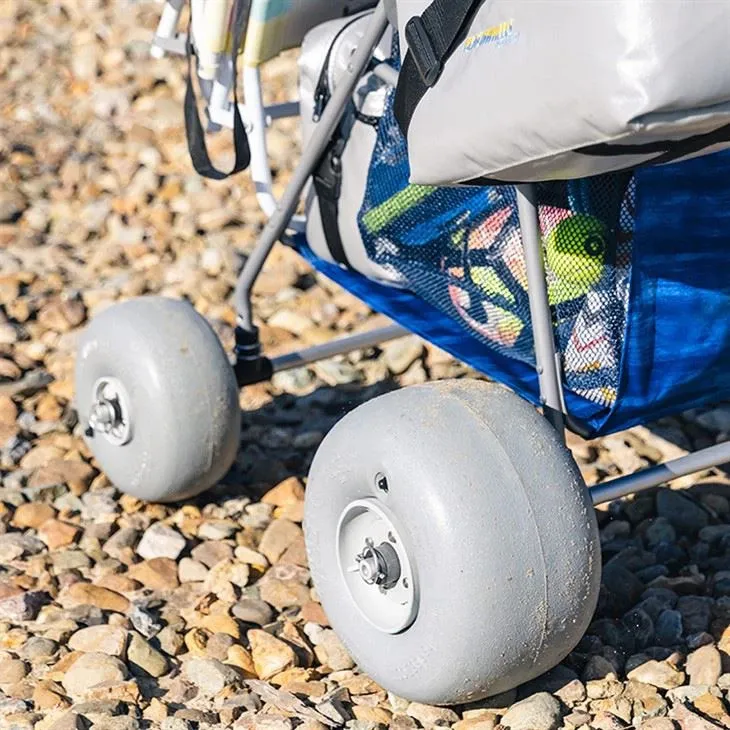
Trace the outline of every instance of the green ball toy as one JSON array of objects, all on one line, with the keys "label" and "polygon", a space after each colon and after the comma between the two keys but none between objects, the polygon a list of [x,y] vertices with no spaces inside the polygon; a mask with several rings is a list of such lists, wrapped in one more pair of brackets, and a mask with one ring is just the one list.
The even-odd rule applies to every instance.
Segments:
[{"label": "green ball toy", "polygon": [[562,220],[545,238],[546,258],[548,268],[555,277],[549,288],[549,297],[552,305],[578,298],[588,293],[600,280],[605,269],[607,249],[607,227],[599,219],[587,215],[579,214]]}]

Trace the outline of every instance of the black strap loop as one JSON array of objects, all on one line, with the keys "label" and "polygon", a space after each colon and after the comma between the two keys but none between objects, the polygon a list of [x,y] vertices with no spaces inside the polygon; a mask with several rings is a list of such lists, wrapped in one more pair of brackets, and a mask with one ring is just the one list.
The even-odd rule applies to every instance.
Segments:
[{"label": "black strap loop", "polygon": [[[188,148],[192,163],[197,173],[204,177],[216,180],[223,180],[247,168],[251,157],[247,135],[238,104],[237,75],[237,55],[243,38],[249,7],[247,0],[235,0],[232,34],[232,50],[233,122],[233,139],[235,158],[233,168],[228,172],[221,171],[214,166],[210,158],[205,139],[205,134],[198,111],[193,75],[192,62],[193,50],[191,40],[191,28],[189,27],[186,46],[188,63],[188,70],[184,106],[185,129]],[[197,58],[195,66],[197,70]]]},{"label": "black strap loop", "polygon": [[411,119],[416,107],[430,87],[436,84],[441,74],[444,63],[453,52],[456,43],[468,22],[484,0],[434,0],[421,16],[415,16],[406,23],[405,35],[409,46],[400,71],[394,103],[394,113],[402,132],[406,137]]}]

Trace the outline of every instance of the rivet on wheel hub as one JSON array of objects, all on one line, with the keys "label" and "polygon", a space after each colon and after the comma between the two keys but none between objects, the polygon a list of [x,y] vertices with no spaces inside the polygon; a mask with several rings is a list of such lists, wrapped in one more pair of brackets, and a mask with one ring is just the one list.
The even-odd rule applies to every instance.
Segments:
[{"label": "rivet on wheel hub", "polygon": [[369,622],[377,628],[387,633],[397,633],[408,627],[414,620],[418,609],[418,596],[414,570],[394,520],[383,505],[375,498],[352,501],[342,512],[337,529],[338,562],[345,582],[357,607]]}]

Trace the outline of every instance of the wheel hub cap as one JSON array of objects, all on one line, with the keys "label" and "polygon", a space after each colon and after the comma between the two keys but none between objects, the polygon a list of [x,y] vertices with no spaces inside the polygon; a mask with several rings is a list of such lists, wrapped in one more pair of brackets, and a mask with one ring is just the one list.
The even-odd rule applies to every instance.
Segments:
[{"label": "wheel hub cap", "polygon": [[90,408],[88,422],[90,436],[99,434],[111,443],[118,446],[123,445],[129,441],[132,433],[129,403],[129,399],[125,388],[119,380],[111,377],[99,379],[94,387],[94,400]]},{"label": "wheel hub cap", "polygon": [[383,505],[377,499],[364,499],[352,502],[342,511],[337,531],[338,561],[343,578],[357,607],[369,622],[380,630],[389,633],[397,633],[408,627],[414,620],[418,609],[418,596],[414,571],[404,542],[394,520]]}]

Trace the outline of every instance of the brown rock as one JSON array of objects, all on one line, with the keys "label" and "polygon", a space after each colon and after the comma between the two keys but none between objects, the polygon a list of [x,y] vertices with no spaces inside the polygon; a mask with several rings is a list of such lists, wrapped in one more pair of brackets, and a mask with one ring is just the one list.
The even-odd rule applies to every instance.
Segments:
[{"label": "brown rock", "polygon": [[131,567],[129,571],[129,576],[135,580],[139,581],[142,585],[153,590],[166,591],[173,590],[179,586],[177,571],[177,565],[175,561],[168,558],[156,558],[144,561]]},{"label": "brown rock", "polygon": [[294,523],[288,520],[281,519],[272,521],[263,534],[259,545],[259,549],[266,557],[270,563],[275,563],[292,543],[302,535],[301,528]]},{"label": "brown rock", "polygon": [[27,470],[34,470],[44,466],[50,462],[56,460],[61,460],[64,454],[63,449],[50,444],[42,443],[33,448],[21,459],[20,464],[21,468]]},{"label": "brown rock", "polygon": [[36,417],[41,421],[47,421],[54,422],[59,420],[63,414],[63,408],[55,397],[49,393],[45,393],[40,399],[36,406],[35,413]]},{"label": "brown rock", "polygon": [[0,396],[0,424],[5,425],[14,425],[18,415],[18,410],[13,400],[8,396]]},{"label": "brown rock", "polygon": [[64,597],[70,605],[92,605],[103,610],[121,613],[126,613],[129,608],[130,604],[129,600],[125,597],[114,591],[100,586],[87,583],[80,582],[72,584],[64,593]]},{"label": "brown rock", "polygon": [[47,521],[53,519],[56,514],[55,508],[47,504],[38,502],[32,502],[23,504],[17,507],[13,517],[12,524],[21,529],[37,529]]},{"label": "brown rock", "polygon": [[0,661],[0,685],[12,685],[17,683],[24,679],[28,673],[28,669],[26,665],[22,660],[16,659],[4,659]]},{"label": "brown rock", "polygon": [[235,644],[228,649],[225,663],[235,666],[242,670],[247,678],[255,678],[257,674],[251,653],[239,644]]},{"label": "brown rock", "polygon": [[33,691],[32,699],[36,710],[46,710],[61,709],[69,707],[72,704],[64,697],[60,687],[58,691],[46,685],[37,685]]},{"label": "brown rock", "polygon": [[272,605],[280,611],[287,607],[296,606],[301,606],[310,601],[310,592],[307,587],[296,581],[284,581],[276,579],[268,579],[259,583],[261,599]]},{"label": "brown rock", "polygon": [[389,726],[392,718],[392,713],[384,708],[378,707],[370,707],[366,705],[355,705],[353,708],[353,713],[356,719],[362,722],[377,723],[387,726]]},{"label": "brown rock", "polygon": [[69,459],[54,459],[40,466],[32,475],[29,481],[30,486],[36,488],[58,484],[64,484],[69,486],[75,494],[79,494],[86,490],[96,474],[95,470],[86,462]]},{"label": "brown rock", "polygon": [[279,507],[303,502],[304,498],[304,489],[300,480],[296,477],[291,477],[281,482],[270,490],[261,498],[261,502]]},{"label": "brown rock", "polygon": [[140,583],[123,574],[108,573],[100,577],[95,584],[101,587],[106,588],[120,594],[128,593],[132,593],[138,590],[142,587]]},{"label": "brown rock", "polygon": [[676,703],[669,712],[669,717],[677,722],[682,730],[718,730],[721,726],[710,721],[693,712],[681,703]]},{"label": "brown rock", "polygon": [[628,678],[636,680],[663,689],[671,689],[680,686],[684,681],[685,677],[684,673],[679,671],[666,662],[661,662],[654,660],[650,660],[637,667],[627,674]]},{"label": "brown rock", "polygon": [[722,664],[720,652],[712,645],[705,645],[694,651],[688,656],[686,664],[686,671],[689,676],[691,685],[705,685],[712,686],[716,684],[722,672]]},{"label": "brown rock", "polygon": [[228,635],[237,640],[241,638],[240,629],[236,620],[228,615],[218,614],[209,614],[201,618],[199,626],[214,634],[219,633]]},{"label": "brown rock", "polygon": [[289,645],[264,631],[257,629],[251,629],[247,635],[251,648],[251,652],[257,677],[265,680],[287,669],[296,666],[296,656],[293,650]]},{"label": "brown rock", "polygon": [[330,625],[322,607],[319,603],[313,601],[309,601],[302,606],[300,614],[303,621],[308,622],[315,623],[321,626],[327,627]]},{"label": "brown rock", "polygon": [[39,538],[47,545],[50,550],[54,550],[60,548],[73,544],[81,533],[81,529],[77,526],[54,519],[51,519],[44,522],[38,529]]}]

